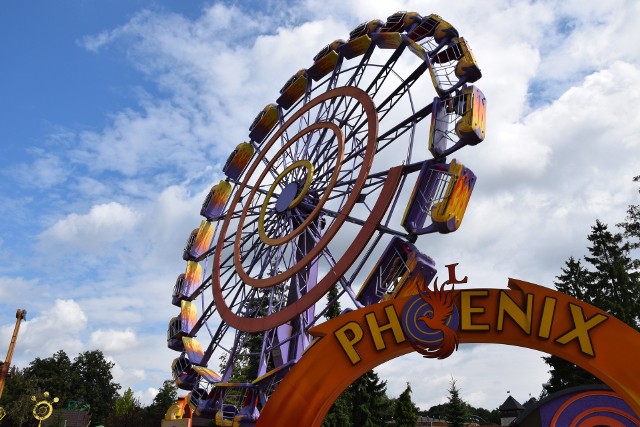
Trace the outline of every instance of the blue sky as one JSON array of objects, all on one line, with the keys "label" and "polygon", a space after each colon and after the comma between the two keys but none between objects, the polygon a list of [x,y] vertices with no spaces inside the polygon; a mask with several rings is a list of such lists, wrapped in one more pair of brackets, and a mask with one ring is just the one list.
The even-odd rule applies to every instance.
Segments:
[{"label": "blue sky", "polygon": [[[175,312],[169,301],[174,279],[182,270],[181,249],[186,236],[199,222],[198,208],[208,188],[220,178],[221,164],[246,131],[256,113],[275,98],[281,84],[331,40],[345,37],[360,21],[385,17],[400,9],[439,14],[454,24],[470,42],[485,75],[478,85],[488,97],[487,141],[465,154],[479,179],[461,230],[427,247],[440,266],[452,260],[466,266],[475,286],[503,287],[510,276],[550,286],[566,258],[584,254],[589,227],[599,218],[612,226],[623,219],[627,204],[638,203],[637,187],[630,179],[640,173],[640,122],[633,107],[640,101],[640,52],[629,44],[640,37],[640,6],[635,1],[594,2],[512,1],[492,0],[479,7],[476,2],[358,1],[353,2],[301,0],[293,2],[168,2],[116,1],[3,2],[0,8],[0,118],[0,342],[8,342],[16,308],[26,308],[29,313],[13,361],[23,367],[36,356],[46,357],[62,347],[72,356],[87,349],[100,348],[117,364],[117,380],[148,402],[168,374],[173,353],[165,347],[166,322]],[[412,383],[418,404],[425,407],[441,402],[452,374],[463,389],[462,396],[474,404],[494,408],[502,402],[508,389],[521,400],[538,393],[547,373],[538,353],[497,346],[474,346],[441,363],[431,383],[442,386],[442,392]],[[401,393],[407,378],[406,367],[420,359],[408,357],[380,367],[392,395]],[[496,368],[495,358],[509,361]],[[520,376],[518,385],[508,380]]]}]

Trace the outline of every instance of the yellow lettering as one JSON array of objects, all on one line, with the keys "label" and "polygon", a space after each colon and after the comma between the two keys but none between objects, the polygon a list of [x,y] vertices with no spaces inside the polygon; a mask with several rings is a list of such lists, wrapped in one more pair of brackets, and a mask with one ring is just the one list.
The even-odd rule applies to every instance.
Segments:
[{"label": "yellow lettering", "polygon": [[569,303],[569,305],[575,328],[557,339],[556,342],[560,344],[566,344],[574,339],[578,339],[581,351],[584,353],[595,357],[595,355],[589,333],[589,330],[593,328],[608,319],[608,317],[598,313],[589,319],[585,318],[582,308],[576,304]]},{"label": "yellow lettering", "polygon": [[522,310],[520,306],[517,305],[505,291],[500,291],[498,311],[497,330],[502,332],[504,325],[505,312],[527,335],[531,333],[533,298],[533,294],[527,294],[526,308],[526,312]]},{"label": "yellow lettering", "polygon": [[470,304],[473,297],[485,297],[489,295],[488,290],[463,290],[460,292],[461,310],[461,330],[468,330],[489,331],[489,324],[472,324],[472,314],[481,314],[485,312],[485,307],[475,307]]},{"label": "yellow lettering", "polygon": [[[360,325],[357,322],[353,321],[346,324],[334,332],[334,334],[353,365],[361,361],[361,357],[355,349],[355,345],[363,339],[363,331]],[[350,331],[353,336],[352,338],[348,338],[347,331]]]},{"label": "yellow lettering", "polygon": [[551,327],[557,301],[556,299],[549,297],[545,297],[542,316],[541,317],[540,324],[538,332],[538,337],[547,339],[550,337]]},{"label": "yellow lettering", "polygon": [[386,348],[382,335],[382,332],[390,329],[394,336],[396,343],[401,343],[405,341],[405,337],[400,323],[393,305],[391,305],[384,308],[388,321],[386,325],[381,326],[378,322],[375,316],[375,313],[369,313],[365,315],[374,343],[376,350],[380,351]]}]

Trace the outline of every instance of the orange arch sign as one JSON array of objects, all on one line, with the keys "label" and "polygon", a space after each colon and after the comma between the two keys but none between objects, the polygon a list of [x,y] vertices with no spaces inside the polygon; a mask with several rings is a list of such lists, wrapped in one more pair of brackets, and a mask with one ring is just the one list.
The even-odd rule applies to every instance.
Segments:
[{"label": "orange arch sign", "polygon": [[[450,291],[459,313],[459,325],[457,333],[460,343],[491,343],[513,345],[537,350],[558,356],[579,366],[601,379],[629,404],[636,414],[640,414],[640,333],[607,313],[587,303],[548,288],[515,279],[509,279],[508,289],[471,289]],[[367,371],[389,360],[414,350],[403,331],[401,317],[405,306],[412,296],[372,305],[347,313],[320,325],[310,331],[315,340],[272,395],[260,416],[257,426],[291,425],[320,426],[331,405],[344,389]]]}]

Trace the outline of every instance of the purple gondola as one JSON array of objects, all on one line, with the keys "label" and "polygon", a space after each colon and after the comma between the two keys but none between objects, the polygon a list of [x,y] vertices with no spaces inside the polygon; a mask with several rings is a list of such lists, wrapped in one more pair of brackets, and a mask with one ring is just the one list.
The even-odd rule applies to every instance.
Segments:
[{"label": "purple gondola", "polygon": [[194,370],[191,362],[184,351],[181,355],[172,362],[172,376],[177,387],[183,390],[192,390],[198,382],[198,375]]},{"label": "purple gondola", "polygon": [[223,167],[223,173],[232,180],[238,180],[249,163],[254,153],[254,147],[249,143],[245,142],[238,145],[230,155]]},{"label": "purple gondola", "polygon": [[417,289],[405,289],[405,285],[411,281],[409,279],[419,274],[423,275],[426,283],[429,283],[436,274],[435,263],[430,257],[421,253],[413,244],[398,237],[393,237],[357,295],[356,299],[365,306],[386,300],[417,293]]},{"label": "purple gondola", "polygon": [[187,263],[186,272],[178,276],[175,283],[172,298],[172,304],[176,306],[180,307],[183,300],[189,301],[193,298],[193,294],[197,288],[201,284],[202,268],[198,262],[190,261]]},{"label": "purple gondola", "polygon": [[218,184],[212,186],[203,203],[201,209],[200,214],[209,221],[219,218],[223,214],[225,206],[228,200],[232,190],[231,184],[225,180],[221,180]]},{"label": "purple gondola", "polygon": [[[434,160],[429,160],[424,163],[420,172],[407,206],[402,222],[403,227],[411,234],[418,235],[435,232],[446,233],[455,231],[460,225],[475,183],[476,177],[471,170],[453,160],[450,164],[440,163]],[[426,222],[430,216],[432,221],[429,225],[425,227]]]},{"label": "purple gondola", "polygon": [[199,228],[192,231],[184,247],[183,258],[186,261],[197,261],[210,247],[214,232],[214,228],[213,224],[204,220],[201,223]]}]

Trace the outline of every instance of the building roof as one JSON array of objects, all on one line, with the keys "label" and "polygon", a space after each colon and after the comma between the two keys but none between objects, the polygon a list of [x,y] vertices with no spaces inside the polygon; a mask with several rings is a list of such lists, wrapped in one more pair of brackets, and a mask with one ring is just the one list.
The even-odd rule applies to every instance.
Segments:
[{"label": "building roof", "polygon": [[499,408],[500,411],[524,410],[525,409],[523,405],[521,404],[515,399],[510,395],[509,395],[507,399],[505,401]]}]

